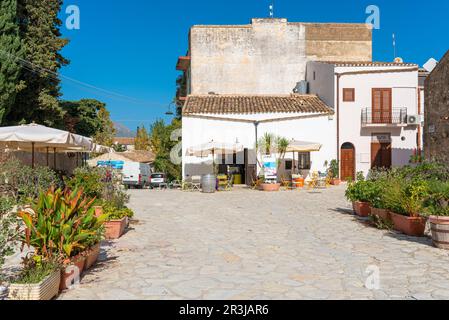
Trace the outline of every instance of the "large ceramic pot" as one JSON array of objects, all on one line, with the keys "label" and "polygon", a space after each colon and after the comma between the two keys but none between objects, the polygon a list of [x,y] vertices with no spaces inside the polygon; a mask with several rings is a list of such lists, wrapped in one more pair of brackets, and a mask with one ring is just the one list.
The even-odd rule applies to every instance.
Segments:
[{"label": "large ceramic pot", "polygon": [[356,214],[361,217],[368,217],[371,213],[371,208],[370,203],[357,201],[355,202],[353,202],[353,209]]},{"label": "large ceramic pot", "polygon": [[403,233],[410,236],[420,237],[424,236],[425,229],[426,225],[426,219],[421,217],[412,217],[406,216],[391,212],[390,214],[395,230]]},{"label": "large ceramic pot", "polygon": [[371,207],[371,214],[376,216],[380,218],[385,221],[391,221],[391,215],[388,209],[382,209]]},{"label": "large ceramic pot", "polygon": [[127,218],[125,217],[120,220],[113,220],[105,222],[104,226],[106,230],[105,235],[106,239],[117,239],[121,237],[124,233],[126,229],[127,222]]},{"label": "large ceramic pot", "polygon": [[75,285],[77,281],[79,281],[84,270],[85,263],[86,257],[82,255],[78,255],[70,260],[70,263],[66,264],[61,271],[61,279],[59,288],[61,291],[69,289],[71,285]]},{"label": "large ceramic pot", "polygon": [[10,284],[9,290],[8,299],[13,300],[50,300],[55,297],[59,294],[59,289],[61,276],[61,272],[57,270],[47,277],[44,280],[37,284]]},{"label": "large ceramic pot", "polygon": [[87,252],[87,254],[85,264],[85,270],[91,269],[90,268],[94,265],[95,265],[98,259],[100,252],[100,243],[99,243],[94,246],[90,248]]},{"label": "large ceramic pot", "polygon": [[275,184],[262,184],[262,190],[268,192],[276,192],[280,190],[281,186],[280,182]]},{"label": "large ceramic pot", "polygon": [[431,227],[432,238],[434,246],[442,249],[449,250],[449,217],[430,216],[429,220]]},{"label": "large ceramic pot", "polygon": [[341,180],[339,179],[332,179],[331,181],[331,185],[338,186],[341,184]]}]

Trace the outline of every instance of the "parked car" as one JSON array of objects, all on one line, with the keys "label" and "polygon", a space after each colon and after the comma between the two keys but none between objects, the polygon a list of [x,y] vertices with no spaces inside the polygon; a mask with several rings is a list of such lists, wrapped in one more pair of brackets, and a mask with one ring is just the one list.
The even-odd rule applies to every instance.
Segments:
[{"label": "parked car", "polygon": [[126,162],[123,166],[122,175],[123,173],[122,183],[129,188],[133,187],[138,188],[142,188],[150,186],[151,169],[150,165],[134,162]]},{"label": "parked car", "polygon": [[150,187],[153,188],[167,187],[167,182],[166,175],[163,173],[152,173],[150,177]]}]

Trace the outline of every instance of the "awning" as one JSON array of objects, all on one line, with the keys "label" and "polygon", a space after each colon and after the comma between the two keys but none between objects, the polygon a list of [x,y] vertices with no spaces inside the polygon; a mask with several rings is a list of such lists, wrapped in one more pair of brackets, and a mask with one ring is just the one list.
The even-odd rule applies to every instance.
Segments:
[{"label": "awning", "polygon": [[322,145],[318,143],[299,141],[291,141],[288,148],[287,147],[287,152],[316,152],[321,150],[322,146]]}]

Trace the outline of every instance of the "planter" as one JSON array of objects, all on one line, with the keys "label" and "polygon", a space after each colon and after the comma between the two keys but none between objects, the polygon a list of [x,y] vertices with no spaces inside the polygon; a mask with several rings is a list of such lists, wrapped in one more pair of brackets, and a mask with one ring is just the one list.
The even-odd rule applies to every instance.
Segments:
[{"label": "planter", "polygon": [[339,179],[332,179],[331,181],[331,185],[338,186],[341,184],[341,180]]},{"label": "planter", "polygon": [[[71,285],[76,284],[77,280],[80,280],[82,273],[83,273],[86,260],[86,257],[79,255],[71,259],[71,263],[65,267],[61,271],[61,279],[59,287],[60,290],[68,290]],[[73,279],[76,283],[71,283]]]},{"label": "planter", "polygon": [[380,218],[385,221],[391,221],[391,215],[389,210],[385,209],[380,209],[371,207],[371,214],[376,216]]},{"label": "planter", "polygon": [[89,249],[87,255],[85,263],[85,270],[91,269],[90,268],[94,265],[95,265],[98,259],[100,252],[100,243],[97,244]]},{"label": "planter", "polygon": [[59,294],[59,290],[61,275],[59,269],[50,275],[41,282],[37,284],[11,284],[9,288],[9,292],[8,299],[13,300],[50,300]]},{"label": "planter", "polygon": [[275,184],[262,184],[262,190],[268,192],[276,192],[280,190],[281,186],[281,184],[279,183]]},{"label": "planter", "polygon": [[98,217],[99,217],[104,214],[103,207],[101,206],[95,206],[94,208],[95,212],[95,216]]},{"label": "planter", "polygon": [[411,217],[398,214],[391,212],[391,216],[394,227],[395,230],[403,233],[410,236],[420,237],[424,236],[425,229],[426,225],[426,219],[421,217]]},{"label": "planter", "polygon": [[371,208],[370,203],[357,201],[355,202],[353,202],[353,209],[356,214],[361,217],[368,217],[371,213]]},{"label": "planter", "polygon": [[446,217],[431,216],[429,219],[431,227],[432,238],[434,246],[442,249],[449,250],[449,217],[444,216]]},{"label": "planter", "polygon": [[125,217],[120,220],[113,220],[109,221],[104,224],[106,230],[105,235],[106,239],[117,239],[121,237],[125,231],[127,222],[126,223],[127,217]]}]

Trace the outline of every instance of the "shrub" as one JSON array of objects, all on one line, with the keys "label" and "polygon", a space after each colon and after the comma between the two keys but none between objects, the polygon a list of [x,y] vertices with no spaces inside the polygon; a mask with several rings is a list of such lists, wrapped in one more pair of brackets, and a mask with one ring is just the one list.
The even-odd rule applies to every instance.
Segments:
[{"label": "shrub", "polygon": [[329,171],[328,173],[331,178],[338,178],[339,176],[339,162],[337,160],[333,160],[330,162]]},{"label": "shrub", "polygon": [[445,216],[449,216],[449,182],[447,181],[433,180],[429,182],[429,195],[424,204],[425,208],[424,212],[426,215]]},{"label": "shrub", "polygon": [[34,256],[31,258],[25,258],[23,262],[23,269],[13,282],[16,284],[35,284],[39,283],[54,272],[60,268],[60,264],[57,262],[42,260],[42,258],[38,256]]},{"label": "shrub", "polygon": [[5,189],[12,191],[14,197],[21,203],[28,203],[37,198],[41,192],[44,192],[53,186],[56,188],[61,187],[62,181],[55,172],[47,167],[37,167],[33,169],[29,166],[25,165],[20,161],[14,158],[10,158],[4,162],[0,163],[0,185],[3,185]]},{"label": "shrub", "polygon": [[80,168],[75,169],[74,174],[70,179],[66,180],[66,186],[72,190],[83,190],[85,196],[92,198],[101,198],[104,190],[104,182],[106,175],[106,170],[102,168],[78,167]]},{"label": "shrub", "polygon": [[376,194],[375,184],[370,181],[361,180],[359,181],[350,183],[346,191],[346,198],[352,202],[360,201],[361,202],[371,202],[375,198]]},{"label": "shrub", "polygon": [[106,219],[111,220],[120,220],[126,217],[131,218],[133,218],[134,214],[134,212],[130,209],[126,207],[120,208],[115,207],[111,205],[108,205],[104,207],[104,212],[107,216],[108,218]]},{"label": "shrub", "polygon": [[19,231],[20,225],[16,213],[12,212],[15,203],[14,199],[9,198],[5,197],[1,197],[0,200],[0,268],[4,263],[6,257],[14,253],[14,249],[17,242],[20,238],[19,235]]}]

